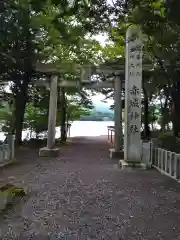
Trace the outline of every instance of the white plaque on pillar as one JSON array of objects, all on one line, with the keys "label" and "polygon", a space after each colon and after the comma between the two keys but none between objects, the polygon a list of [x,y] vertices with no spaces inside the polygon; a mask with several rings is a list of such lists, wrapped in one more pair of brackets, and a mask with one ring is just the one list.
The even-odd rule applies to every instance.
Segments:
[{"label": "white plaque on pillar", "polygon": [[128,28],[126,35],[126,59],[125,94],[125,123],[124,146],[124,157],[125,161],[130,162],[137,162],[141,161],[141,147],[142,149],[141,142],[141,96],[142,74],[142,43],[140,31],[136,26],[132,26]]}]

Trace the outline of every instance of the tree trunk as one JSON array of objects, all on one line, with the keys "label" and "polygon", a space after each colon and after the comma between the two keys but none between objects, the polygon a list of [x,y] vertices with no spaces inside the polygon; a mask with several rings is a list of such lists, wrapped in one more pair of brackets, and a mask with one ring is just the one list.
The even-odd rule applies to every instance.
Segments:
[{"label": "tree trunk", "polygon": [[153,118],[151,123],[152,131],[154,131],[154,124],[155,120],[154,122],[155,116],[155,112],[156,111],[152,110],[152,114]]},{"label": "tree trunk", "polygon": [[[180,121],[180,104],[174,103],[173,106],[174,104],[173,108],[172,119],[173,127],[173,131],[175,138],[176,136],[177,138],[180,133],[180,123],[179,125]],[[177,106],[179,105],[179,107]]]},{"label": "tree trunk", "polygon": [[60,94],[61,92],[60,97],[61,95],[60,100],[61,112],[60,116],[61,124],[61,140],[62,142],[66,142],[67,137],[66,130],[66,101],[65,94],[65,90],[66,89],[62,88],[61,87]]},{"label": "tree trunk", "polygon": [[148,139],[150,135],[149,122],[149,108],[148,97],[147,93],[145,89],[143,89],[144,95],[144,137]]},{"label": "tree trunk", "polygon": [[28,90],[28,79],[24,80],[20,87],[20,91],[16,93],[15,102],[15,139],[16,145],[21,145],[22,141],[22,135],[23,125],[25,109],[27,100]]},{"label": "tree trunk", "polygon": [[30,16],[30,12],[29,8],[25,8],[27,9],[23,9],[22,14],[24,14],[24,24],[23,35],[24,39],[25,47],[22,53],[23,58],[24,62],[23,63],[21,67],[20,65],[20,71],[22,74],[18,77],[17,82],[15,79],[14,82],[16,86],[15,107],[15,137],[16,145],[20,145],[22,142],[22,134],[23,126],[24,116],[26,105],[28,98],[28,87],[29,83],[31,80],[33,72],[33,68],[32,65],[34,52],[33,51],[33,44],[32,40],[31,27],[30,22],[31,24]]},{"label": "tree trunk", "polygon": [[174,85],[172,92],[172,99],[173,103],[172,112],[172,118],[173,128],[174,136],[177,138],[180,133],[180,96],[179,98],[180,94],[180,86],[178,83],[176,87]]}]

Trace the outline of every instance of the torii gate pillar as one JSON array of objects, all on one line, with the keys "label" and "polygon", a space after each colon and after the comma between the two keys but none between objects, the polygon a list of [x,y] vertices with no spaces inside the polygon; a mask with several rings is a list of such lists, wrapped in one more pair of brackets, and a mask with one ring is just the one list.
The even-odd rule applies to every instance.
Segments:
[{"label": "torii gate pillar", "polygon": [[59,155],[59,151],[60,149],[55,147],[55,134],[56,122],[57,104],[58,85],[58,78],[57,76],[53,76],[51,77],[50,94],[49,108],[48,127],[48,132],[47,147],[41,148],[39,151],[39,156],[45,157],[46,156],[57,156]]},{"label": "torii gate pillar", "polygon": [[122,121],[122,98],[121,100],[122,94],[122,81],[119,76],[116,76],[114,84],[114,108],[115,126],[115,131],[114,148],[112,149],[110,149],[110,158],[123,158],[124,154],[122,150],[123,150],[123,140]]}]

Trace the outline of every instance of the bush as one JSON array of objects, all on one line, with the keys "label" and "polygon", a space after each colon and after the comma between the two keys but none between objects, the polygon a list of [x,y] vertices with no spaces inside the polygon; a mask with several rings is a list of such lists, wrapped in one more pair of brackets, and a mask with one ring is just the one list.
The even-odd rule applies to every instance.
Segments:
[{"label": "bush", "polygon": [[169,151],[176,152],[176,153],[180,153],[180,138],[174,137],[172,132],[168,131],[170,132],[161,132],[158,137],[158,138],[161,142],[161,148],[163,148]]}]

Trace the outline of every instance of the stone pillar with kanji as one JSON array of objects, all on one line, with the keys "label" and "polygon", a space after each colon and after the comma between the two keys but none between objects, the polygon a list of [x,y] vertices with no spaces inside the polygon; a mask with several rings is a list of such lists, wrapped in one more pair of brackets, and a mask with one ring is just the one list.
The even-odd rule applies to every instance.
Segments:
[{"label": "stone pillar with kanji", "polygon": [[141,99],[142,77],[142,41],[140,31],[137,26],[132,26],[128,28],[126,35],[126,60],[125,83],[125,118],[124,141],[124,160],[120,161],[123,166],[132,164],[133,165],[137,164],[141,164],[141,155],[142,151],[141,136]]}]

